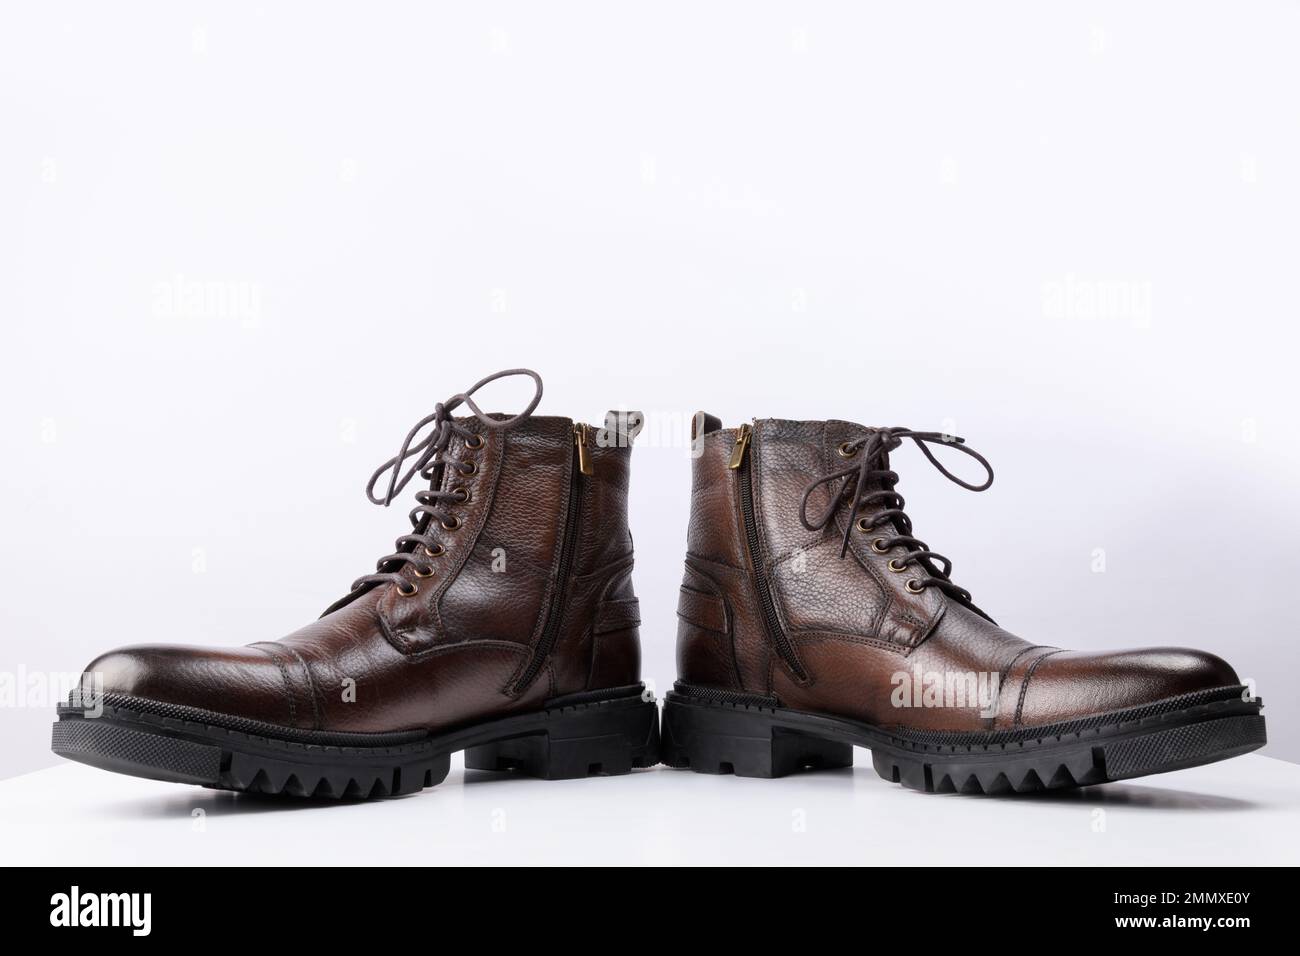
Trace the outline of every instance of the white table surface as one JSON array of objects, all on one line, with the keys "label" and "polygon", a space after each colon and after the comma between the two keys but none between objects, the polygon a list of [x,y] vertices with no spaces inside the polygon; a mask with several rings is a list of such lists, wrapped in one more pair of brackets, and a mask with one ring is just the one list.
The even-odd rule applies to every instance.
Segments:
[{"label": "white table surface", "polygon": [[555,782],[465,770],[457,754],[446,782],[407,798],[344,804],[242,795],[139,779],[69,763],[0,782],[0,856],[7,864],[200,865],[251,864],[455,864],[572,863],[649,865],[688,863],[975,864],[1300,864],[1300,766],[1257,755],[1125,783],[1036,796],[999,798],[917,794],[878,779],[864,750],[852,770],[811,773],[771,781],[709,776],[659,767],[620,777]]}]

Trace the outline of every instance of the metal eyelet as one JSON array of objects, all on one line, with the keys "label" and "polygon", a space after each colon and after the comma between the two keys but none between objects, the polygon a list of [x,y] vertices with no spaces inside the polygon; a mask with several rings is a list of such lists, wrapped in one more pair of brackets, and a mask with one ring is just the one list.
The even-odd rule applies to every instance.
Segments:
[{"label": "metal eyelet", "polygon": [[462,464],[460,470],[461,474],[467,477],[470,477],[476,474],[479,470],[476,462],[471,460]]},{"label": "metal eyelet", "polygon": [[872,551],[878,554],[886,554],[891,549],[886,546],[883,538],[875,538],[871,543],[871,547]]},{"label": "metal eyelet", "polygon": [[909,579],[906,583],[905,587],[908,592],[914,594],[919,594],[923,592],[924,588],[920,586],[918,582],[914,579]]},{"label": "metal eyelet", "polygon": [[462,486],[458,486],[452,489],[453,493],[457,494],[458,496],[455,500],[460,503],[465,503],[471,501],[471,493],[468,488]]},{"label": "metal eyelet", "polygon": [[451,531],[456,530],[460,525],[460,519],[454,515],[449,518],[441,521],[441,525],[444,530]]},{"label": "metal eyelet", "polygon": [[847,441],[841,443],[838,447],[838,453],[840,457],[848,459],[854,457],[857,451],[851,448],[852,443]]},{"label": "metal eyelet", "polygon": [[898,563],[897,559],[891,559],[887,564],[888,569],[893,572],[900,573],[907,570],[907,565]]},{"label": "metal eyelet", "polygon": [[485,442],[482,436],[476,434],[471,436],[465,440],[465,447],[467,448],[476,450],[482,448]]},{"label": "metal eyelet", "polygon": [[410,597],[416,595],[420,589],[414,582],[407,582],[410,586],[409,590],[402,586],[399,586],[398,593],[405,597]]},{"label": "metal eyelet", "polygon": [[424,554],[429,557],[437,557],[445,553],[445,549],[443,545],[437,544],[432,548],[424,545],[423,549]]},{"label": "metal eyelet", "polygon": [[857,530],[863,533],[869,533],[873,528],[871,522],[866,517],[857,519],[856,524]]},{"label": "metal eyelet", "polygon": [[431,566],[426,566],[423,568],[415,568],[413,572],[416,577],[421,578],[428,578],[433,576],[436,570]]}]

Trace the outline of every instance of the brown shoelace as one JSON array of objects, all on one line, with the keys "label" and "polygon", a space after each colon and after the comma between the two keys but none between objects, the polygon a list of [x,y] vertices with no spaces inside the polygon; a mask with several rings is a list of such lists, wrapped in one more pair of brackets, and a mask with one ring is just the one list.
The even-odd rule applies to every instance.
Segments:
[{"label": "brown shoelace", "polygon": [[[482,447],[482,436],[454,420],[450,414],[463,403],[486,430],[502,430],[510,428],[528,419],[542,398],[542,380],[535,371],[520,368],[500,371],[482,379],[467,390],[437,404],[433,412],[423,418],[410,429],[397,453],[374,471],[366,487],[366,495],[372,503],[387,507],[416,475],[429,482],[429,488],[416,492],[417,505],[408,515],[413,531],[396,539],[395,552],[377,561],[375,573],[364,575],[353,583],[352,590],[388,583],[396,584],[404,594],[414,594],[419,587],[400,574],[407,564],[413,565],[417,577],[428,577],[434,572],[430,559],[442,554],[446,548],[432,535],[437,526],[449,531],[459,526],[459,519],[450,506],[468,501],[469,490],[442,480],[448,468],[461,475],[473,475],[477,468],[476,462],[452,457],[446,452],[453,436],[460,435],[468,448]],[[483,412],[471,396],[482,387],[496,380],[517,375],[528,376],[536,386],[534,397],[522,412],[510,418],[496,419]],[[382,497],[375,495],[375,486],[391,471],[386,493]],[[416,442],[418,434],[429,425],[434,426],[425,437]],[[413,462],[403,471],[403,466],[413,457]]]},{"label": "brown shoelace", "polygon": [[[969,605],[972,596],[950,580],[952,562],[914,536],[912,522],[905,512],[905,499],[894,489],[900,476],[889,468],[889,455],[907,439],[912,440],[936,469],[952,482],[970,491],[983,492],[993,483],[993,469],[982,455],[965,445],[964,439],[937,432],[922,432],[900,427],[876,429],[865,436],[840,444],[838,451],[840,456],[854,461],[844,468],[812,482],[806,487],[800,506],[800,521],[810,532],[827,528],[844,498],[850,497],[851,503],[840,554],[841,559],[845,555],[853,530],[872,535],[888,526],[893,534],[877,534],[871,541],[871,549],[880,555],[900,547],[906,549],[901,556],[890,558],[890,570],[901,571],[918,565],[926,574],[907,580],[907,589],[916,594],[929,587],[938,587]],[[969,483],[950,472],[935,456],[927,444],[953,448],[977,460],[987,473],[987,479],[979,485]],[[822,486],[839,482],[826,509],[819,516],[809,519],[807,512],[810,497]],[[859,510],[881,508],[873,514],[857,517]]]}]

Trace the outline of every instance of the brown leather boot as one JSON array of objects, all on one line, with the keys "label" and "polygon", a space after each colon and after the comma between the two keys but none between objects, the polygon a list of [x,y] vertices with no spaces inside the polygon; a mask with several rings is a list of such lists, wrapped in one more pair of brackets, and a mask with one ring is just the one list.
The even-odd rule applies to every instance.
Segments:
[{"label": "brown leather boot", "polygon": [[[410,532],[318,620],[278,641],[228,648],[145,645],[112,650],[89,665],[81,699],[62,706],[53,733],[53,750],[65,757],[123,773],[228,789],[329,797],[373,796],[414,792],[442,781],[457,750],[471,769],[516,770],[552,779],[623,773],[658,761],[657,705],[640,683],[639,614],[631,582],[633,549],[626,519],[631,440],[641,421],[635,413],[611,413],[602,429],[560,418],[531,416],[543,392],[541,379],[528,369],[499,372],[443,403],[411,430],[398,453],[373,475],[366,491],[372,502],[387,505],[416,477],[428,485],[414,495]],[[524,412],[512,417],[484,414],[470,396],[492,379],[520,374],[533,378],[537,392]],[[451,417],[462,403],[472,415]]]},{"label": "brown leather boot", "polygon": [[[1261,701],[1250,696],[1231,667],[1215,655],[1176,647],[1085,653],[1029,643],[998,627],[950,577],[951,563],[915,537],[889,456],[908,439],[949,479],[981,492],[993,481],[988,462],[957,439],[899,428],[875,429],[841,421],[762,420],[733,430],[701,412],[697,424],[692,506],[684,582],[680,592],[677,655],[680,680],[664,702],[664,763],[710,773],[776,777],[804,767],[849,767],[854,745],[870,748],[879,775],[917,790],[974,792],[1022,791],[1097,783],[1198,765],[1252,751],[1266,743]],[[942,466],[932,448],[964,452],[988,470],[985,482],[969,485]]]}]

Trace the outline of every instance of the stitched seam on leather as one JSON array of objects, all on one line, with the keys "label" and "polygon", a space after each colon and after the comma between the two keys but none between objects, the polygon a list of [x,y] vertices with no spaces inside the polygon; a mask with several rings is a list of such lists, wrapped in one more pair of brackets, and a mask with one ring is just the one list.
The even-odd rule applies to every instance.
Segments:
[{"label": "stitched seam on leather", "polygon": [[1032,651],[1048,647],[1045,645],[1033,645],[1031,644],[1017,652],[1009,662],[1002,668],[1001,673],[1000,680],[1003,684],[1009,676],[1016,663],[1024,656]]},{"label": "stitched seam on leather", "polygon": [[[886,585],[884,575],[879,572],[870,559],[861,557],[850,542],[848,554],[852,556],[857,565],[862,568],[876,585],[882,600],[878,609],[871,619],[872,637],[878,640],[887,640],[879,636],[884,625],[889,619],[891,611],[897,600],[892,588]],[[823,425],[821,450],[823,458],[823,472],[829,474],[833,467],[829,445],[828,422]],[[843,516],[837,508],[833,523],[842,536],[845,529],[843,522],[856,520],[853,515]],[[915,642],[911,641],[900,642],[892,641],[890,643],[912,646]]]},{"label": "stitched seam on leather", "polygon": [[748,569],[744,567],[731,564],[730,562],[723,561],[705,556],[688,550],[686,554],[687,559],[692,559],[727,568],[733,571],[743,574],[748,574]]},{"label": "stitched seam on leather", "polygon": [[585,631],[596,637],[618,633],[639,628],[642,622],[639,616],[612,619],[605,619],[598,624],[593,622],[585,625]]},{"label": "stitched seam on leather", "polygon": [[[883,606],[874,619],[873,624],[877,637],[884,625],[892,616],[895,621],[912,625],[914,632],[906,640],[890,642],[909,647],[919,645],[930,633],[942,612],[942,605],[937,606],[934,612],[923,618],[914,613],[909,605],[902,602],[892,586],[886,584],[886,575],[878,570],[869,555],[860,555],[851,536],[849,552],[876,583],[881,592]],[[823,430],[822,452],[824,469],[828,474],[833,466],[829,437],[829,425],[836,424],[859,427],[855,423],[829,420]],[[846,522],[857,520],[852,512],[846,516],[837,511],[835,518],[835,525],[843,535]]]},{"label": "stitched seam on leather", "polygon": [[1005,690],[1007,681],[1016,663],[1027,654],[1045,646],[1032,644],[1017,652],[1012,658],[1000,671],[996,705],[994,712],[994,721],[997,714],[1001,713],[1001,705]]},{"label": "stitched seam on leather", "polygon": [[[593,588],[591,619],[579,635],[579,648],[585,642],[590,648],[589,665],[584,687],[589,689],[597,669],[597,659],[606,638],[612,640],[613,636],[631,631],[637,631],[633,639],[639,647],[639,629],[641,622],[639,611],[639,599],[635,596],[626,599],[608,600],[606,595],[625,580],[629,580],[634,563],[632,554],[620,561],[616,565],[573,578],[574,587],[581,589],[605,576],[598,590]],[[616,622],[619,626],[597,631],[602,607],[634,604],[636,608],[635,620],[628,619]],[[553,662],[547,662],[554,682]]]},{"label": "stitched seam on leather", "polygon": [[[603,646],[617,635],[635,631],[632,639],[638,648],[638,659],[640,650],[639,628],[641,624],[639,612],[639,599],[634,595],[630,598],[609,601],[606,596],[625,580],[629,583],[634,565],[634,554],[629,553],[626,557],[603,569],[574,578],[574,584],[585,587],[590,582],[599,580],[600,575],[605,575],[605,579],[600,586],[593,604],[592,619],[581,636],[589,642],[591,650],[587,677],[585,687],[590,688],[597,670],[598,656]],[[609,604],[636,604],[636,620],[621,627],[597,632],[596,628],[601,608]]]},{"label": "stitched seam on leather", "polygon": [[702,599],[701,603],[710,603],[721,612],[721,627],[714,626],[714,622],[705,622],[682,613],[682,606],[680,598],[676,615],[680,619],[691,625],[713,633],[727,635],[727,614],[725,600],[721,594],[717,593],[712,594],[688,587],[684,583],[679,589],[679,593],[684,592]]},{"label": "stitched seam on leather", "polygon": [[[630,572],[634,564],[634,552],[630,551],[627,554],[606,562],[605,566],[581,575],[573,575],[572,579],[575,583],[584,584],[594,581],[598,581],[603,577],[608,576],[611,581],[615,579],[620,572]],[[608,581],[605,590],[608,591]]]},{"label": "stitched seam on leather", "polygon": [[679,610],[676,614],[677,619],[685,623],[690,626],[711,634],[715,634],[721,636],[726,636],[726,632],[711,624],[703,623],[683,613]]},{"label": "stitched seam on leather", "polygon": [[377,619],[381,630],[394,648],[404,655],[409,656],[414,656],[413,645],[405,638],[404,634],[394,631],[386,616],[380,611],[377,604]]},{"label": "stitched seam on leather", "polygon": [[872,647],[892,653],[900,657],[908,657],[909,646],[876,638],[861,637],[857,635],[823,631],[813,632],[792,632],[789,636],[800,643],[829,642],[848,643]]},{"label": "stitched seam on leather", "polygon": [[[751,463],[750,484],[751,500],[760,553],[761,567],[756,563],[753,574],[761,575],[781,632],[787,635],[790,629],[789,616],[786,610],[784,598],[779,589],[773,571],[775,567],[767,543],[767,523],[763,516],[763,447],[766,440],[764,426],[768,419],[756,422],[749,452]],[[791,674],[799,685],[811,685],[814,681],[800,657],[797,648],[790,646],[794,668],[804,671],[806,678],[802,680]],[[768,623],[764,621],[764,643],[768,648],[770,659],[779,659],[785,664],[775,645]],[[736,494],[736,509],[740,533],[747,536],[740,505],[740,496]],[[755,591],[755,597],[761,605],[761,590],[756,582],[751,582]],[[760,615],[764,613],[760,605]]]},{"label": "stitched seam on leather", "polygon": [[592,687],[592,682],[597,671],[597,664],[600,653],[601,643],[597,639],[597,635],[589,627],[582,637],[588,640],[591,650],[587,672],[583,687],[589,691]]},{"label": "stitched seam on leather", "polygon": [[918,628],[923,628],[927,622],[913,614],[910,607],[904,606],[899,611],[898,617],[905,622],[912,624]]},{"label": "stitched seam on leather", "polygon": [[597,600],[598,610],[601,608],[609,608],[613,609],[624,608],[635,608],[639,607],[639,599],[635,597],[629,598],[610,599],[601,597]]},{"label": "stitched seam on leather", "polygon": [[941,592],[937,597],[935,609],[923,626],[922,630],[917,638],[910,645],[911,649],[917,647],[928,640],[936,631],[940,620],[947,614],[947,599]]},{"label": "stitched seam on leather", "polygon": [[[753,574],[758,575],[768,575],[770,559],[765,538],[766,522],[763,518],[763,456],[761,449],[763,442],[762,422],[756,422],[748,452],[750,459],[750,501],[756,530],[759,554],[753,554],[745,539],[747,535],[740,494],[735,495],[736,511],[745,551],[753,564]],[[772,582],[768,576],[768,590],[775,603],[776,595],[772,593]],[[741,473],[738,469],[736,476],[739,483]]]},{"label": "stitched seam on leather", "polygon": [[[723,634],[728,642],[732,675],[736,687],[745,690],[745,685],[736,642],[734,622],[735,613],[727,597],[724,589],[715,578],[704,570],[693,565],[689,553],[685,565],[686,572],[697,576],[710,583],[722,602],[725,630]],[[724,563],[712,562],[738,573],[742,579],[742,586],[748,582],[748,570],[736,568]],[[770,674],[768,682],[770,687]]]},{"label": "stitched seam on leather", "polygon": [[527,646],[516,642],[496,640],[468,640],[454,643],[436,645],[408,655],[408,659],[413,662],[457,650],[487,648],[503,649],[522,654],[526,656],[529,650]]},{"label": "stitched seam on leather", "polygon": [[614,611],[632,611],[632,616],[637,623],[641,624],[641,615],[637,613],[641,608],[641,601],[633,597],[619,597],[615,598],[599,597],[595,602],[595,609],[592,617],[598,619],[605,608]]},{"label": "stitched seam on leather", "polygon": [[[573,482],[579,480],[574,473],[574,454],[568,454],[565,458],[562,476],[564,509],[557,525],[551,565],[547,572],[548,584],[542,599],[526,648],[528,652],[521,660],[505,685],[507,696],[516,699],[523,691],[514,685],[531,665],[551,615],[553,598],[566,583],[560,579],[561,561],[565,538],[572,524],[583,511],[590,488],[579,494],[576,504],[577,513],[570,513],[569,503],[572,499],[571,490]],[[562,616],[557,623],[557,643],[563,632],[564,617],[568,608],[555,608],[554,612]],[[570,578],[577,560],[569,568]]]},{"label": "stitched seam on leather", "polygon": [[[472,556],[482,534],[486,529],[495,505],[499,487],[504,472],[510,438],[509,434],[501,434],[494,468],[489,481],[484,482],[487,497],[480,506],[472,530],[472,536],[460,559],[424,602],[425,610],[431,613],[440,634],[442,630],[438,607],[446,593],[453,585]],[[452,481],[444,476],[443,487],[450,487]],[[483,436],[490,442],[492,436]]]},{"label": "stitched seam on leather", "polygon": [[305,674],[308,687],[308,694],[313,708],[313,730],[320,730],[322,725],[320,705],[317,699],[317,688],[310,668],[304,656],[294,648],[285,645],[284,649],[293,655],[301,665]]},{"label": "stitched seam on leather", "polygon": [[290,720],[290,726],[296,727],[296,708],[294,699],[295,695],[287,669],[280,658],[264,643],[256,643],[251,645],[264,653],[273,660],[280,672],[285,688]]},{"label": "stitched seam on leather", "polygon": [[1038,667],[1043,661],[1056,654],[1062,653],[1064,649],[1056,649],[1035,659],[1030,665],[1022,682],[1014,720],[1014,725],[1021,725],[1023,708],[1031,680]]},{"label": "stitched seam on leather", "polygon": [[[433,618],[433,641],[443,632],[438,606],[442,598],[454,583],[473,552],[493,510],[506,456],[506,448],[509,436],[502,436],[500,451],[496,458],[491,477],[480,494],[486,492],[487,498],[478,510],[473,531],[473,539],[459,560],[442,578],[422,602],[425,618]],[[376,608],[387,626],[385,630],[397,648],[408,655],[416,645],[405,636],[425,629],[425,622],[417,619],[415,623],[394,628],[387,619],[387,613],[381,602]],[[448,479],[444,474],[443,485],[448,485]],[[486,441],[491,441],[490,436],[484,436]]]},{"label": "stitched seam on leather", "polygon": [[[431,642],[436,642],[446,631],[441,616],[441,602],[453,582],[449,581],[443,592],[438,594],[428,607],[429,619],[432,625],[432,633],[429,638]],[[457,576],[463,569],[468,560],[471,554],[467,554],[466,559],[457,570]]]}]

